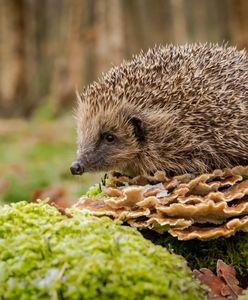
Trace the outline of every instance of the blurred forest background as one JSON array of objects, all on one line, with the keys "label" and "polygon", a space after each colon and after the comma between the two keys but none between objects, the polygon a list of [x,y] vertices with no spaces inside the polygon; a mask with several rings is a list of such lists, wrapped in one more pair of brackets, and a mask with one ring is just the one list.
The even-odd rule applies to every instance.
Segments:
[{"label": "blurred forest background", "polygon": [[92,81],[97,79],[104,71],[137,53],[142,49],[146,50],[156,44],[196,42],[227,42],[240,48],[248,48],[248,0],[41,0],[0,0],[0,119],[0,180],[0,201],[8,202],[50,196],[70,204],[94,182],[100,177],[83,175],[80,179],[72,177],[69,172],[69,166],[74,157],[76,146],[76,137],[72,113],[75,97],[75,86],[80,90]]},{"label": "blurred forest background", "polygon": [[248,47],[248,0],[242,0],[41,0],[0,0],[0,115],[4,117],[23,116],[30,116],[35,109],[44,104],[52,105],[55,110],[67,109],[73,105],[75,86],[80,89],[98,77],[102,71],[106,71],[111,65],[120,63],[124,58],[128,58],[142,49],[146,50],[156,44],[164,44],[169,42],[180,43],[199,41],[208,41],[217,42],[228,41],[232,44],[237,44],[239,48]]}]

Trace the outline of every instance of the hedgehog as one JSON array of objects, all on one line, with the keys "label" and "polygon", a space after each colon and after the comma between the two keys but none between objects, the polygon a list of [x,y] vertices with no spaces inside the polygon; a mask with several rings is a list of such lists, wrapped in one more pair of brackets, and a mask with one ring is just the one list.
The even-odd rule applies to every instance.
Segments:
[{"label": "hedgehog", "polygon": [[222,168],[248,164],[248,58],[245,50],[237,50],[235,46],[212,44],[197,44],[156,46],[146,52],[132,57],[131,61],[125,61],[119,66],[113,67],[97,81],[91,84],[81,93],[77,93],[77,103],[76,113],[78,144],[77,157],[70,168],[73,175],[80,175],[86,172],[108,171],[113,170],[132,176],[140,174],[149,175],[161,169],[171,176],[187,173],[198,173],[209,172],[217,168]]}]

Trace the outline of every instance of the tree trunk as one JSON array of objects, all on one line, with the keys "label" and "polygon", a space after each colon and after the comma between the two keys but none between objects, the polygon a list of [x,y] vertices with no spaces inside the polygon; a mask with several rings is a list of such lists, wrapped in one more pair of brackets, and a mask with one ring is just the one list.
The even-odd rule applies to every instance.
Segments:
[{"label": "tree trunk", "polygon": [[29,103],[27,97],[28,86],[27,85],[26,64],[27,54],[26,45],[25,8],[25,0],[10,0],[8,1],[3,1],[1,7],[1,21],[2,19],[1,33],[2,37],[1,56],[0,89],[1,89],[0,114],[2,117],[10,114],[14,115],[25,114],[29,113]]},{"label": "tree trunk", "polygon": [[96,67],[98,76],[102,72],[107,70],[111,64],[114,65],[119,63],[122,61],[124,52],[124,34],[122,8],[122,0],[96,0],[95,5],[95,11],[96,33],[96,43],[95,52],[97,60],[96,59],[97,63]]},{"label": "tree trunk", "polygon": [[232,0],[231,3],[231,9],[233,13],[232,16],[231,21],[232,39],[234,43],[238,44],[239,48],[244,48],[248,49],[248,16],[247,18],[248,10],[248,1],[246,0]]}]

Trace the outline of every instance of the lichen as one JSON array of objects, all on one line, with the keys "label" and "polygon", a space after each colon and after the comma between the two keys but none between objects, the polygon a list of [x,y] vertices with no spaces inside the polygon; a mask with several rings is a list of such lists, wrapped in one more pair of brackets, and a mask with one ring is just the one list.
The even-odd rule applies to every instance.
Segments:
[{"label": "lichen", "polygon": [[107,218],[97,218],[86,215],[71,209],[72,218],[63,215],[55,208],[43,202],[39,204],[20,202],[19,203],[0,207],[0,299],[19,299],[23,300],[30,299],[118,299],[143,299],[147,300],[166,299],[205,299],[205,289],[193,277],[182,257],[175,255],[143,238],[137,230],[114,222]]}]

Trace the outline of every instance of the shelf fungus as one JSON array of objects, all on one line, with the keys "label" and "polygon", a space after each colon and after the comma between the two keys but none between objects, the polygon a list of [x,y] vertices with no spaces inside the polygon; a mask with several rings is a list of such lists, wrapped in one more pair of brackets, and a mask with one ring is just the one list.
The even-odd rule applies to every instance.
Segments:
[{"label": "shelf fungus", "polygon": [[192,239],[209,240],[215,238],[232,236],[237,230],[248,231],[248,166],[238,166],[231,169],[216,170],[211,173],[197,176],[190,174],[186,174],[169,178],[162,172],[158,172],[153,176],[146,177],[142,176],[130,178],[114,172],[111,177],[107,179],[101,193],[96,196],[83,196],[75,206],[81,209],[87,211],[96,216],[108,216],[114,219],[122,220],[132,226],[141,229],[147,228],[162,233],[167,231],[180,240],[188,240]]}]

